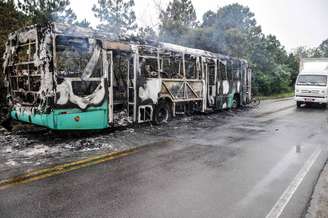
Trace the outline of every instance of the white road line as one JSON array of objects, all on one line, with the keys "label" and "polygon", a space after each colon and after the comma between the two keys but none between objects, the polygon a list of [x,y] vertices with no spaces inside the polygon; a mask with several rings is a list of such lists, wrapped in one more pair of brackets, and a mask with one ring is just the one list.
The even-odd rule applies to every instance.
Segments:
[{"label": "white road line", "polygon": [[279,218],[282,213],[284,209],[290,200],[301,183],[319,156],[321,152],[321,148],[317,148],[310,157],[305,163],[302,168],[298,173],[291,183],[289,185],[270,211],[267,215],[266,218]]}]

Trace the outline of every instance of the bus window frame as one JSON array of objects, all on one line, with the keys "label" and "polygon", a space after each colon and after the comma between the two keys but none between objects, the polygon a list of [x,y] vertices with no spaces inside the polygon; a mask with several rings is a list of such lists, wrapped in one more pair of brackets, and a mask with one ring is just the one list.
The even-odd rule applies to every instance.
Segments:
[{"label": "bus window frame", "polygon": [[[62,34],[54,34],[54,37],[52,37],[53,55],[53,61],[54,71],[54,76],[57,78],[68,78],[71,80],[77,80],[81,79],[83,72],[81,72],[81,75],[76,77],[75,75],[74,77],[68,76],[60,76],[62,75],[58,74],[59,70],[58,68],[58,64],[57,57],[58,59],[57,45],[56,41],[58,37],[67,37],[80,39],[84,39],[88,41],[88,44],[90,39],[95,40],[95,44],[96,46],[99,42],[100,55],[98,59],[98,62],[100,61],[102,63],[100,67],[101,67],[100,72],[101,75],[96,77],[93,76],[94,72],[93,72],[88,80],[93,80],[102,81],[100,80],[106,76],[104,74],[103,57],[104,59],[103,54],[104,56],[103,50],[102,41],[98,39],[89,37],[77,36],[68,35]],[[87,62],[89,62],[92,55],[92,52],[91,55]],[[96,47],[94,45],[93,52]],[[99,67],[98,66],[98,64],[97,65],[95,68]]]}]

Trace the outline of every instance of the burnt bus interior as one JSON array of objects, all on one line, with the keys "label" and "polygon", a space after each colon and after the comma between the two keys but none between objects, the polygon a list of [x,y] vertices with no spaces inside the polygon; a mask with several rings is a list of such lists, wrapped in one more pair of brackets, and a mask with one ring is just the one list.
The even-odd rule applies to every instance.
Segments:
[{"label": "burnt bus interior", "polygon": [[85,79],[81,80],[83,73],[91,59],[93,54],[96,49],[100,50],[101,46],[101,42],[100,41],[84,38],[65,36],[57,35],[55,41],[56,51],[55,56],[56,74],[56,79],[57,85],[61,84],[65,78],[71,80],[72,88],[74,94],[78,96],[84,97],[90,95],[96,90],[100,83],[103,75],[102,62],[102,54],[100,53],[95,63],[95,67],[93,69],[89,79]]},{"label": "burnt bus interior", "polygon": [[183,77],[183,73],[182,68],[183,67],[182,62],[182,54],[177,53],[172,51],[168,51],[164,52],[161,52],[160,57],[160,74],[161,78],[177,78],[175,79],[181,78]]},{"label": "burnt bus interior", "polygon": [[133,81],[129,78],[129,74],[134,70],[133,66],[134,62],[132,53],[124,51],[114,50],[113,53],[113,104],[114,124],[118,124],[122,125],[122,122],[129,122],[128,118],[133,115],[129,114],[129,111],[131,111],[131,107],[129,105],[129,99],[131,99],[131,95],[129,98],[129,90],[131,91],[133,90],[128,87],[132,87]]},{"label": "burnt bus interior", "polygon": [[15,48],[15,51],[8,61],[8,64],[6,70],[6,74],[8,78],[11,89],[11,95],[14,101],[20,102],[23,105],[29,106],[34,105],[38,103],[38,92],[40,88],[41,82],[41,76],[37,68],[34,64],[34,55],[36,51],[37,45],[37,38],[35,34],[35,37],[30,37],[23,41],[20,40],[16,37],[9,41],[11,48]]},{"label": "burnt bus interior", "polygon": [[[165,43],[155,43],[147,45],[135,43],[108,40],[81,34],[71,34],[48,32],[49,39],[40,33],[38,28],[27,29],[28,34],[20,32],[10,38],[8,47],[15,50],[9,57],[5,72],[10,85],[12,100],[23,106],[38,107],[44,99],[55,108],[79,108],[83,111],[90,106],[99,106],[105,100],[110,104],[111,110],[110,121],[115,125],[123,125],[133,122],[145,122],[152,121],[157,106],[164,102],[169,105],[172,116],[225,108],[227,103],[228,95],[237,90],[236,94],[247,93],[250,85],[250,79],[247,75],[248,67],[245,61],[203,51]],[[106,88],[106,93],[100,102],[96,101],[96,92]],[[244,96],[237,103],[246,102],[246,97]],[[53,101],[48,101],[49,96],[53,96]],[[41,99],[40,94],[47,97]],[[70,99],[73,94],[74,100]],[[241,87],[238,83],[242,83]]]}]

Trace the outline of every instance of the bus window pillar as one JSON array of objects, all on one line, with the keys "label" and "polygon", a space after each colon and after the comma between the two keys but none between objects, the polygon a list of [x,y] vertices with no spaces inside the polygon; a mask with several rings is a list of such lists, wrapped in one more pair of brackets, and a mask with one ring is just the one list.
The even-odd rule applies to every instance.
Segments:
[{"label": "bus window pillar", "polygon": [[214,62],[215,62],[214,75],[214,82],[215,90],[214,88],[215,92],[213,93],[216,97],[218,95],[217,90],[217,85],[218,71],[218,63],[219,63],[217,59],[215,59]]},{"label": "bus window pillar", "polygon": [[113,103],[113,68],[112,51],[105,52],[105,50],[103,50],[103,70],[104,70],[103,74],[105,79],[107,79],[108,83],[108,101],[109,106],[108,117],[108,121],[109,123],[113,123],[114,120],[113,115],[114,112],[112,111],[114,110]]},{"label": "bus window pillar", "polygon": [[200,75],[202,71],[201,72],[201,68],[200,57],[197,57],[196,60],[196,78],[197,80],[201,79],[200,76],[202,75]]},{"label": "bus window pillar", "polygon": [[158,68],[157,66],[158,70],[157,68],[158,73],[158,77],[160,80],[161,76],[161,68],[160,53],[160,49],[157,49],[157,64]]},{"label": "bus window pillar", "polygon": [[207,78],[206,80],[207,74],[206,60],[203,56],[201,59],[202,78],[203,86],[203,92],[202,99],[203,97],[202,104],[202,112],[205,112],[207,103]]},{"label": "bus window pillar", "polygon": [[183,69],[182,68],[183,75],[183,79],[186,79],[186,75],[185,64],[185,53],[183,53],[182,56],[182,62],[183,62],[182,67]]}]

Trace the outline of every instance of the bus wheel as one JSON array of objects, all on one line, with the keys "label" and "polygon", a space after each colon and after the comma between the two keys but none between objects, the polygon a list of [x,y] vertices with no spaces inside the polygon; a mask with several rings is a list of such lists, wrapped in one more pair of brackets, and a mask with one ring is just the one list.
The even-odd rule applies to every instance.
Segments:
[{"label": "bus wheel", "polygon": [[234,110],[239,108],[240,104],[240,100],[238,95],[235,95],[232,101],[232,106],[230,107]]},{"label": "bus wheel", "polygon": [[167,123],[171,118],[171,110],[169,105],[168,102],[164,101],[160,101],[162,102],[159,102],[154,111],[154,115],[153,120],[154,124],[159,125],[165,123]]}]

